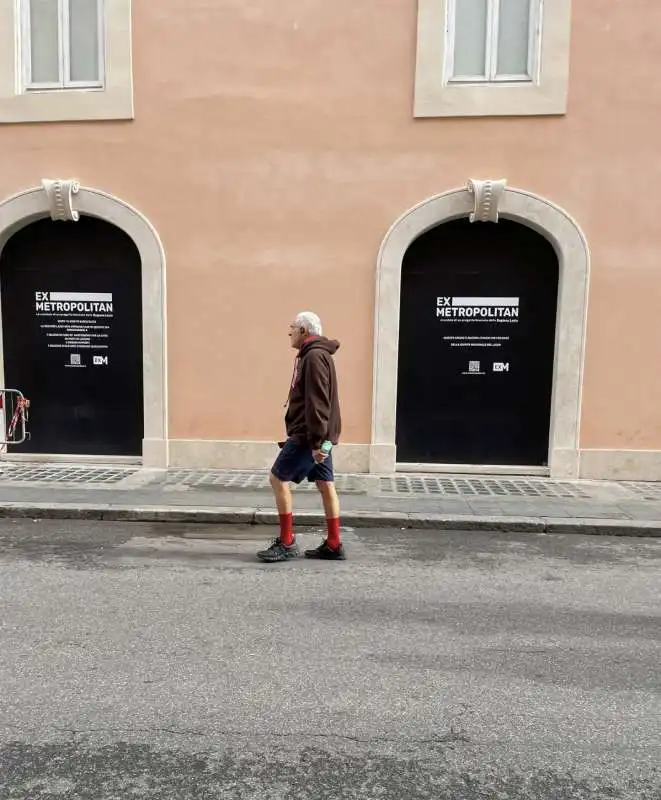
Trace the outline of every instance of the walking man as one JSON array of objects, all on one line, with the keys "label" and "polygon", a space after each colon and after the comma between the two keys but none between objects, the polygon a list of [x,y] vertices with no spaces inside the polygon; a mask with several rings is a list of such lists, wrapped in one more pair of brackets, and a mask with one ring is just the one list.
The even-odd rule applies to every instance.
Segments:
[{"label": "walking man", "polygon": [[287,437],[271,470],[270,482],[275,494],[280,526],[280,535],[269,548],[257,553],[258,558],[266,562],[287,561],[299,555],[292,524],[292,500],[289,483],[315,482],[322,498],[328,534],[319,547],[305,552],[305,557],[328,560],[345,560],[345,555],[340,536],[340,508],[334,482],[332,447],[338,443],[341,430],[341,421],[336,374],[333,355],[339,348],[339,342],[323,337],[321,321],[314,312],[303,312],[297,315],[290,327],[289,335],[292,347],[298,350],[289,394],[285,421]]}]

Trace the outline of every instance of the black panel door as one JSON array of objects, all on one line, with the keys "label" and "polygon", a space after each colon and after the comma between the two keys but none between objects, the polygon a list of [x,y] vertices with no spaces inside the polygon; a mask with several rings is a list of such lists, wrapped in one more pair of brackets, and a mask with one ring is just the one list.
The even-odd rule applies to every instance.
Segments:
[{"label": "black panel door", "polygon": [[558,284],[558,260],[549,241],[525,226],[504,219],[497,223],[471,223],[465,218],[436,227],[417,239],[406,253],[402,269],[397,410],[397,461],[407,463],[439,463],[542,466],[547,465]]},{"label": "black panel door", "polygon": [[143,432],[143,381],[141,263],[137,247],[125,233],[107,222],[84,216],[77,222],[66,223],[41,220],[22,229],[7,242],[0,259],[5,387],[20,389],[31,402],[29,427],[32,439],[14,448],[16,452],[97,455],[141,455]]}]

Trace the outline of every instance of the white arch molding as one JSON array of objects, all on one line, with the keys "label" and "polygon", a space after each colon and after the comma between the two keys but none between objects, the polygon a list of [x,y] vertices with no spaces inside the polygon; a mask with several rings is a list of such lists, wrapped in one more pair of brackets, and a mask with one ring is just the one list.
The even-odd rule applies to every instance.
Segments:
[{"label": "white arch molding", "polygon": [[[579,460],[579,433],[589,272],[589,251],[586,239],[579,226],[569,214],[551,202],[535,194],[515,188],[505,188],[499,202],[498,215],[531,227],[551,242],[559,259],[559,282],[549,448],[549,468],[552,477],[574,478],[578,476]],[[370,451],[370,472],[390,472],[396,470],[396,448],[395,444],[401,272],[404,255],[413,241],[430,229],[450,220],[469,216],[474,210],[475,199],[467,189],[456,189],[429,198],[403,214],[393,225],[385,236],[378,255],[375,312],[372,418],[372,431]],[[495,471],[493,467],[482,467],[482,471]]]},{"label": "white arch molding", "polygon": [[[78,213],[103,219],[121,229],[131,237],[138,249],[141,261],[142,281],[144,431],[142,454],[142,465],[154,467],[166,467],[168,462],[167,423],[165,297],[165,255],[163,246],[155,229],[145,216],[128,204],[116,197],[96,189],[80,186],[75,193],[74,206]],[[0,255],[5,244],[14,233],[32,222],[51,215],[53,209],[48,193],[42,186],[23,191],[0,202]],[[2,327],[0,318],[0,376],[5,375],[2,354]],[[73,221],[58,224],[77,224]]]}]

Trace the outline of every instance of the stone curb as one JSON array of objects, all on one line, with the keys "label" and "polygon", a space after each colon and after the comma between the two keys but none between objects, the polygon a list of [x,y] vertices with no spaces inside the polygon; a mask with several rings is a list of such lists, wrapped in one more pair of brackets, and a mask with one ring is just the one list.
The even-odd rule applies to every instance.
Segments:
[{"label": "stone curb", "polygon": [[[524,533],[601,535],[607,536],[661,537],[661,521],[648,521],[605,519],[447,515],[427,513],[350,511],[342,516],[343,525],[358,528],[391,528],[448,531],[480,531]],[[184,508],[168,506],[127,506],[112,504],[89,504],[0,502],[0,518],[60,519],[79,520],[261,525],[277,525],[278,517],[274,511],[251,508],[227,507],[206,507]],[[296,521],[302,525],[319,525],[323,523],[323,513],[306,511],[296,514]]]}]

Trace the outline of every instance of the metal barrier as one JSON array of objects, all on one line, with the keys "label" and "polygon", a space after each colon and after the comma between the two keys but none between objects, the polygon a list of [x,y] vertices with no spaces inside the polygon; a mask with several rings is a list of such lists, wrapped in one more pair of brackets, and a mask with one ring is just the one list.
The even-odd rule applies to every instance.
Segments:
[{"label": "metal barrier", "polygon": [[6,451],[7,445],[19,445],[31,437],[27,430],[28,412],[31,403],[19,390],[11,389],[0,389],[0,451]]}]

